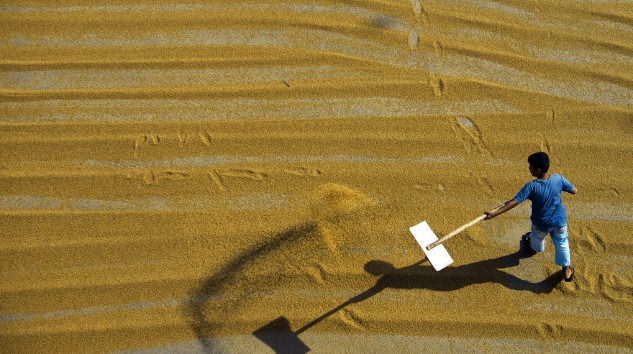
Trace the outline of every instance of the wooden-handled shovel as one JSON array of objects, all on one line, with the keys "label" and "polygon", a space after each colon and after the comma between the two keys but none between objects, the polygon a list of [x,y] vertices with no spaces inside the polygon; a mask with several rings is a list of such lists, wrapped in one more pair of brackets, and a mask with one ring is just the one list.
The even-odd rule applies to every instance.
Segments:
[{"label": "wooden-handled shovel", "polygon": [[[410,228],[411,233],[413,234],[416,240],[420,245],[434,268],[438,271],[453,263],[453,260],[448,253],[442,243],[470,227],[476,224],[485,218],[487,214],[484,214],[463,225],[439,239],[437,237],[425,221]],[[502,205],[493,210],[495,211],[501,208],[504,205]]]}]

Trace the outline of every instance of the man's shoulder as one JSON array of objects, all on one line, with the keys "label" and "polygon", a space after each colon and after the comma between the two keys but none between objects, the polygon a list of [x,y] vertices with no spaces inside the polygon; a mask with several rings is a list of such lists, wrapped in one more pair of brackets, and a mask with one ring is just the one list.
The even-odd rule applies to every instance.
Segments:
[{"label": "man's shoulder", "polygon": [[536,180],[534,179],[532,180],[531,180],[525,183],[523,188],[528,188],[535,184],[536,182]]},{"label": "man's shoulder", "polygon": [[533,188],[540,183],[538,179],[533,179],[525,183],[524,188]]},{"label": "man's shoulder", "polygon": [[553,180],[561,181],[565,181],[566,180],[564,176],[560,174],[553,174],[549,177]]}]

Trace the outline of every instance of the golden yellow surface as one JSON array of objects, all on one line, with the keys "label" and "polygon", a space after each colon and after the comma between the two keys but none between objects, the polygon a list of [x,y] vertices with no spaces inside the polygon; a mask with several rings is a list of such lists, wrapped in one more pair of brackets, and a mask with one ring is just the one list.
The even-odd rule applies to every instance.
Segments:
[{"label": "golden yellow surface", "polygon": [[[484,0],[252,1],[84,1],[3,0],[0,6],[0,353],[128,352],[263,352],[310,349],[314,352],[630,352],[633,345],[633,105],[633,3],[625,1]],[[530,178],[526,156],[538,150],[550,153],[553,173],[561,173],[579,188],[578,195],[563,195],[569,218],[571,258],[576,271],[574,283],[564,283],[549,239],[544,253],[527,258],[518,241],[530,229],[529,202],[495,219],[479,223],[444,244],[456,263],[437,273],[408,230],[424,219],[439,237],[513,197]]]}]

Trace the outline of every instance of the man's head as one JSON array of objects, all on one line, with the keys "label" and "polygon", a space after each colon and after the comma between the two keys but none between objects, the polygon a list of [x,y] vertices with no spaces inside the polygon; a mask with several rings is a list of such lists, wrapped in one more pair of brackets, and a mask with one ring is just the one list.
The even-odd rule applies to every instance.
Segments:
[{"label": "man's head", "polygon": [[549,164],[550,164],[548,155],[544,152],[538,152],[533,154],[528,157],[528,161],[530,166],[530,170],[531,174],[535,177],[539,177],[548,172],[549,168]]},{"label": "man's head", "polygon": [[375,276],[379,276],[387,274],[394,272],[396,268],[390,263],[385,261],[377,260],[372,260],[365,264],[364,270],[368,273]]}]

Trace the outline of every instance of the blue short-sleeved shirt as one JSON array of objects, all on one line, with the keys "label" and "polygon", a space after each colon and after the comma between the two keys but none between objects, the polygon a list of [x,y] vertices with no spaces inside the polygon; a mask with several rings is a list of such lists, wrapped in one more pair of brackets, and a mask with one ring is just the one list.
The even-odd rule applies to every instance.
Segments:
[{"label": "blue short-sleeved shirt", "polygon": [[531,221],[540,229],[545,230],[551,227],[559,227],[567,224],[567,219],[566,210],[561,199],[561,192],[564,191],[568,192],[574,189],[573,184],[559,174],[553,174],[546,180],[541,180],[537,179],[530,182],[525,185],[514,198],[517,202],[521,203],[527,199],[532,200],[532,208]]}]

